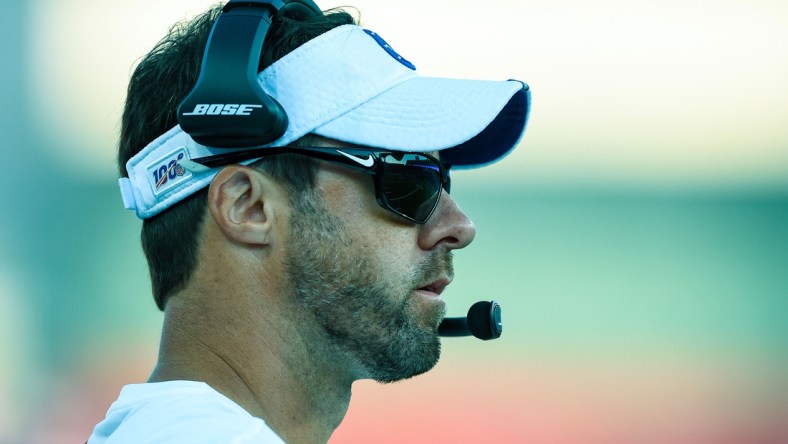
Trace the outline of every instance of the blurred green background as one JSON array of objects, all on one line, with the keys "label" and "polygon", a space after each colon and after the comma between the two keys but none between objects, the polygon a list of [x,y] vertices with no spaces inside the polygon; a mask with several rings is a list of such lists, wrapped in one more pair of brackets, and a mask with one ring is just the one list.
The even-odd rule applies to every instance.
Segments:
[{"label": "blurred green background", "polygon": [[[451,313],[459,315],[475,300],[496,298],[504,307],[504,335],[498,342],[446,338],[442,360],[432,373],[389,386],[358,382],[346,421],[336,432],[331,443],[396,442],[612,443],[647,442],[694,443],[788,443],[788,206],[788,23],[788,6],[776,1],[625,2],[608,0],[591,5],[575,0],[539,3],[490,0],[483,6],[464,0],[451,3],[405,1],[387,4],[356,0],[363,24],[380,33],[424,74],[495,79],[520,78],[533,86],[533,118],[519,149],[505,161],[485,169],[454,174],[453,195],[478,226],[477,241],[456,256],[457,279],[445,296]],[[117,4],[89,0],[16,2],[0,19],[0,107],[3,171],[0,182],[0,443],[83,442],[124,383],[145,381],[154,363],[161,317],[151,298],[147,270],[138,241],[140,222],[121,207],[113,158],[126,82],[136,59],[147,52],[173,22],[197,13],[211,2],[178,0]],[[324,1],[323,9],[343,3]]]}]

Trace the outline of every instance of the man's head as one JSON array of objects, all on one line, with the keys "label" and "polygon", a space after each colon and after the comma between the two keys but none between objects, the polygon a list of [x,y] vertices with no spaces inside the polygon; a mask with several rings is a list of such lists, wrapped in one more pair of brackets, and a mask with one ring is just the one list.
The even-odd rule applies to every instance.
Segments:
[{"label": "man's head", "polygon": [[[143,218],[142,244],[149,262],[156,304],[163,310],[172,297],[180,300],[199,292],[202,297],[184,302],[214,304],[229,317],[267,311],[257,321],[273,313],[291,320],[302,337],[327,343],[326,352],[344,355],[352,377],[392,381],[423,373],[436,363],[441,349],[436,330],[445,310],[440,294],[453,277],[451,251],[467,246],[476,234],[473,225],[449,195],[449,166],[471,167],[491,163],[511,151],[525,128],[529,105],[527,87],[518,82],[488,82],[424,78],[377,35],[352,25],[352,17],[341,12],[295,21],[276,15],[262,51],[259,80],[264,90],[285,107],[290,123],[284,135],[270,146],[231,151],[199,145],[176,125],[175,109],[196,81],[208,35],[221,10],[216,8],[188,23],[177,27],[142,60],[131,79],[122,127],[119,157],[123,200]],[[250,322],[261,330],[271,326]]]}]

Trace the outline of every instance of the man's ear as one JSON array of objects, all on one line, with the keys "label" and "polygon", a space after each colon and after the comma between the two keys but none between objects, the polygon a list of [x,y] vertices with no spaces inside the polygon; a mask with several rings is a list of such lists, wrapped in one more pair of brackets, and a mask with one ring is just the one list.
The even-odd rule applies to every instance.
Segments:
[{"label": "man's ear", "polygon": [[252,168],[238,165],[224,167],[214,178],[208,190],[208,208],[213,219],[227,237],[243,244],[267,245],[271,243],[273,233],[274,218],[282,214],[281,207],[286,202],[279,186],[266,175]]}]

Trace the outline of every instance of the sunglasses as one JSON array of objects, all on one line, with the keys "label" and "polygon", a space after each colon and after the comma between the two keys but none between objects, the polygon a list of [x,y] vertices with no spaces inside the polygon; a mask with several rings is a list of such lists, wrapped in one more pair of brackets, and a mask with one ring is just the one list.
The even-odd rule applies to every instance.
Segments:
[{"label": "sunglasses", "polygon": [[437,207],[442,191],[450,192],[449,164],[444,164],[431,155],[420,153],[349,148],[309,147],[274,147],[262,149],[245,150],[192,159],[192,161],[209,168],[214,168],[251,159],[257,159],[271,155],[287,153],[299,154],[341,165],[371,175],[373,179],[376,200],[381,207],[417,224],[423,224],[429,219]]}]

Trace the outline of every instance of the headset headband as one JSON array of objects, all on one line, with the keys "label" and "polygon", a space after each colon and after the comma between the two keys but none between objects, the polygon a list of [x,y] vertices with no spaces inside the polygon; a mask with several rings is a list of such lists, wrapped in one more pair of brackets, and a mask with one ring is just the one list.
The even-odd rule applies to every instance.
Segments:
[{"label": "headset headband", "polygon": [[257,78],[260,55],[273,17],[281,11],[289,18],[300,20],[322,13],[315,3],[307,0],[231,0],[224,7],[221,14],[214,24],[207,42],[199,77],[193,89],[179,105],[177,115],[180,127],[198,143],[207,146],[221,148],[236,148],[262,146],[277,140],[286,131],[288,124],[287,114],[281,105],[263,90]]}]

